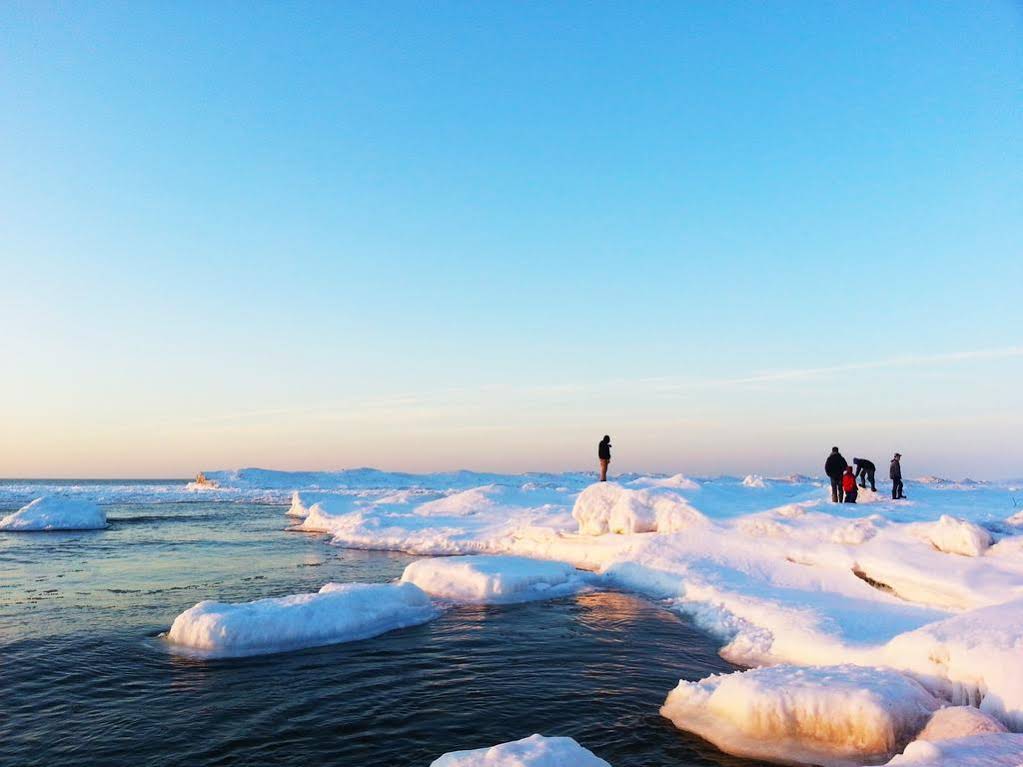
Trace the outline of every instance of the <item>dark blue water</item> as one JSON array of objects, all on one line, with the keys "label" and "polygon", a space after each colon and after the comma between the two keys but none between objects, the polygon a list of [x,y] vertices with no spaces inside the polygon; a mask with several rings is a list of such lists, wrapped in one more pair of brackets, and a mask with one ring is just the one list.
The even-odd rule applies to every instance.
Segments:
[{"label": "dark blue water", "polygon": [[158,636],[180,611],[205,598],[244,600],[314,590],[329,581],[382,581],[397,577],[411,557],[399,554],[350,551],[328,545],[321,537],[286,532],[282,507],[195,503],[109,506],[110,528],[101,532],[0,534],[0,765],[82,765],[192,765],[427,765],[444,751],[487,746],[537,733],[571,736],[617,767],[648,765],[750,765],[676,729],[656,711],[679,678],[695,679],[732,668],[717,656],[715,643],[682,619],[639,598],[619,593],[595,593],[544,603],[453,610],[431,623],[364,641],[285,654],[230,660],[192,660],[168,653]]}]

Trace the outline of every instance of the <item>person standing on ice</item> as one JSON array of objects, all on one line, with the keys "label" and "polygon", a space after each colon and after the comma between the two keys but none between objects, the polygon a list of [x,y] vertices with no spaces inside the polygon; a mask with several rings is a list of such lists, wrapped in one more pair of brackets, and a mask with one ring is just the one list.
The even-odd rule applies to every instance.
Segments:
[{"label": "person standing on ice", "polygon": [[611,445],[609,436],[605,435],[598,445],[598,457],[600,469],[600,482],[606,481],[608,468],[611,457],[610,451]]},{"label": "person standing on ice", "polygon": [[856,503],[858,494],[856,477],[852,466],[848,465],[842,478],[842,486],[844,493],[844,503]]},{"label": "person standing on ice", "polygon": [[848,465],[837,446],[832,448],[831,454],[826,461],[825,466],[825,472],[831,482],[832,502],[837,503],[842,502],[844,495],[842,484],[842,477]]},{"label": "person standing on ice", "polygon": [[892,500],[904,499],[901,465],[900,461],[901,457],[901,453],[895,453],[890,465],[890,477],[892,481]]},{"label": "person standing on ice", "polygon": [[856,476],[859,480],[859,487],[863,488],[867,487],[867,481],[869,481],[871,490],[876,492],[875,477],[876,467],[874,463],[866,459],[860,458],[854,458],[853,464],[857,467]]}]

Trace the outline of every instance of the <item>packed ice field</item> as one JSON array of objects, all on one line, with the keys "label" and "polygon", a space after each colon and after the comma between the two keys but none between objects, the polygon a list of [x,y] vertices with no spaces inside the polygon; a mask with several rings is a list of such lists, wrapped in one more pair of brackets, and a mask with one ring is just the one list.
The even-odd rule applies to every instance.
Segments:
[{"label": "packed ice field", "polygon": [[[734,755],[784,763],[830,765],[1023,766],[1023,482],[987,483],[929,477],[905,482],[908,500],[891,501],[883,483],[876,493],[861,489],[858,504],[831,504],[829,483],[813,478],[622,476],[594,484],[592,474],[397,474],[364,469],[332,473],[297,473],[248,470],[204,473],[201,483],[159,486],[51,486],[12,483],[0,489],[0,504],[25,506],[0,520],[0,531],[95,528],[105,525],[104,504],[134,500],[181,502],[188,499],[280,503],[283,524],[296,532],[325,535],[340,547],[405,551],[423,557],[409,564],[399,582],[375,584],[325,583],[318,592],[230,605],[209,600],[183,607],[164,637],[168,651],[205,657],[274,653],[361,639],[431,620],[453,605],[551,599],[595,588],[635,592],[687,616],[720,642],[722,657],[748,670],[680,682],[665,694],[661,715]],[[434,765],[607,765],[583,745],[554,733],[522,734],[524,739],[476,751],[452,751]]]}]

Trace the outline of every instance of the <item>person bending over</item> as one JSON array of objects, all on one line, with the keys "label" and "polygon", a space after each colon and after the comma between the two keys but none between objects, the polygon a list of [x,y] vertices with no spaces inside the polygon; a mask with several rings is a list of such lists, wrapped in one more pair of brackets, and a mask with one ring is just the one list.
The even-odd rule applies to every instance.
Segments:
[{"label": "person bending over", "polygon": [[874,463],[866,459],[860,458],[854,458],[854,464],[856,467],[856,476],[859,481],[859,487],[866,489],[868,480],[872,491],[876,492],[875,477],[876,467]]},{"label": "person bending over", "polygon": [[832,500],[833,503],[838,503],[843,500],[844,492],[842,486],[842,477],[848,465],[837,446],[832,448],[831,454],[827,459],[825,465],[825,472],[831,482]]},{"label": "person bending over", "polygon": [[611,457],[610,448],[611,450],[610,437],[606,434],[598,445],[598,457],[600,469],[600,481],[606,481],[608,468]]}]

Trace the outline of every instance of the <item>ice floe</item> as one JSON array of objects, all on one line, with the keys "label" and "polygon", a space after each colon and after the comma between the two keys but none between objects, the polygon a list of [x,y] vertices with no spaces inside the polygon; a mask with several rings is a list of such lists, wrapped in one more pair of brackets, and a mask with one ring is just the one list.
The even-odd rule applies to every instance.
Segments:
[{"label": "ice floe", "polygon": [[43,496],[32,501],[19,510],[0,519],[0,531],[18,531],[22,532],[35,531],[76,530],[97,529],[104,528],[107,524],[105,512],[95,503],[85,500],[60,496]]},{"label": "ice floe", "polygon": [[569,737],[545,737],[535,733],[530,737],[485,748],[447,753],[432,762],[431,767],[612,767],[609,763],[599,758]]},{"label": "ice floe", "polygon": [[784,665],[724,675],[716,675],[697,682],[682,681],[669,694],[660,712],[680,728],[698,734],[728,753],[753,758],[832,766],[856,765],[891,757],[920,730],[939,704],[921,685],[909,678],[888,669],[853,666],[801,667]]},{"label": "ice floe", "polygon": [[426,593],[411,583],[393,584],[344,584],[328,583],[317,592],[233,604],[204,600],[176,617],[166,637],[173,646],[197,651],[206,656],[224,657],[270,653],[369,638],[391,630],[417,625],[433,619],[439,612]]},{"label": "ice floe", "polygon": [[587,586],[589,580],[585,574],[564,563],[511,556],[493,556],[480,555],[443,557],[418,560],[408,565],[402,576],[402,581],[412,583],[434,597],[457,602],[480,603],[510,603],[553,598],[577,592]]}]

